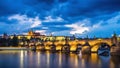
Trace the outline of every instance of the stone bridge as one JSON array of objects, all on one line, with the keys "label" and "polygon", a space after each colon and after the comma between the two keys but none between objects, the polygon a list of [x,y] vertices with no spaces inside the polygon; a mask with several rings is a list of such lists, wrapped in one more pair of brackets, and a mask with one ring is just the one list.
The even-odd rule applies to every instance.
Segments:
[{"label": "stone bridge", "polygon": [[[82,48],[82,51],[85,51],[89,49],[90,47],[90,51],[93,52],[97,52],[98,49],[101,44],[104,43],[108,44],[110,47],[112,44],[111,39],[95,39],[91,40],[78,40],[68,41],[69,45],[70,45],[70,49],[71,51],[75,51],[77,48],[77,44],[80,44]],[[56,49],[59,50],[61,50],[62,47],[65,43],[65,41],[56,41],[54,44],[56,45]],[[45,46],[45,48],[49,50],[50,49],[49,45],[53,44],[51,43],[53,42],[44,42]],[[87,41],[87,45],[86,43]]]}]

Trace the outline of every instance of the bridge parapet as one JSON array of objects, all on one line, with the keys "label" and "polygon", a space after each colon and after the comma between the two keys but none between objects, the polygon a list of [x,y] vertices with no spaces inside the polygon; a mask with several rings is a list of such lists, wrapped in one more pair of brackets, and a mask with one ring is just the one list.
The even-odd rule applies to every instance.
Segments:
[{"label": "bridge parapet", "polygon": [[[87,41],[89,44],[91,49],[93,48],[96,48],[92,50],[97,50],[99,46],[101,42],[102,43],[105,43],[111,46],[112,45],[111,40],[112,39],[97,39],[93,40],[88,40]],[[68,41],[69,44],[72,51],[75,51],[77,48],[77,44],[81,44],[82,46],[85,45],[86,41],[86,40],[71,40],[73,41]],[[60,50],[61,48],[65,43],[65,41],[56,41],[53,43],[57,46],[55,47]],[[45,45],[48,50],[49,48],[49,46],[47,46],[52,44],[52,42],[48,41],[49,42],[44,42],[44,46]],[[97,44],[98,46],[96,46]],[[96,47],[94,47],[94,46],[95,46]]]},{"label": "bridge parapet", "polygon": [[[90,46],[93,46],[98,43],[104,43],[102,42],[109,44],[111,47],[112,44],[111,39],[96,39],[94,40],[88,40],[88,44],[89,42]],[[84,43],[85,45],[85,40],[79,40],[79,43],[83,45]]]}]

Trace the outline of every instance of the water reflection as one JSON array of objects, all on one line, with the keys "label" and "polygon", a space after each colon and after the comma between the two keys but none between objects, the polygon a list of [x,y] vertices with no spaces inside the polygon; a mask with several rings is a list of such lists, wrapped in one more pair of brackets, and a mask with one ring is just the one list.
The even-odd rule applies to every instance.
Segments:
[{"label": "water reflection", "polygon": [[100,60],[100,64],[101,68],[110,68],[109,63],[110,65],[109,61],[110,63],[110,56],[99,56]]},{"label": "water reflection", "polygon": [[90,55],[75,54],[71,53],[70,54],[58,53],[42,52],[24,51],[0,51],[0,68],[12,68],[10,67],[19,68],[120,68],[120,56],[98,56],[98,55],[94,53]]},{"label": "water reflection", "polygon": [[62,64],[62,53],[60,52],[58,56],[59,66],[63,65]]},{"label": "water reflection", "polygon": [[115,68],[120,68],[120,56],[111,56],[112,67]]},{"label": "water reflection", "polygon": [[50,53],[48,52],[46,52],[47,60],[47,67],[51,66],[50,65]]},{"label": "water reflection", "polygon": [[20,68],[23,68],[23,64],[24,64],[23,60],[24,58],[24,54],[22,50],[20,53]]}]

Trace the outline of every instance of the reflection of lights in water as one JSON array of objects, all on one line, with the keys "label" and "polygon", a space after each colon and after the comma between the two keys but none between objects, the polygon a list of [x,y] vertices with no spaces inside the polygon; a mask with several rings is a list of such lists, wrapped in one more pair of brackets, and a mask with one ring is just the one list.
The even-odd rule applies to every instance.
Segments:
[{"label": "reflection of lights in water", "polygon": [[110,62],[110,66],[111,64],[110,68],[115,68],[115,66],[113,62],[111,60]]},{"label": "reflection of lights in water", "polygon": [[37,55],[37,62],[39,66],[40,63],[40,52],[38,52]]},{"label": "reflection of lights in water", "polygon": [[78,65],[78,59],[76,54],[70,54],[70,61],[69,61],[71,65],[77,67]]},{"label": "reflection of lights in water", "polygon": [[59,56],[59,66],[61,66],[62,62],[62,53],[60,51]]},{"label": "reflection of lights in water", "polygon": [[23,51],[25,52],[25,56],[27,56],[27,51]]},{"label": "reflection of lights in water", "polygon": [[75,65],[77,68],[78,64],[78,57],[79,56],[75,55]]},{"label": "reflection of lights in water", "polygon": [[85,60],[83,59],[81,60],[82,64],[82,68],[85,68]]},{"label": "reflection of lights in water", "polygon": [[20,67],[23,68],[23,66],[24,62],[23,64],[24,54],[22,50],[21,49],[20,56]]},{"label": "reflection of lights in water", "polygon": [[[93,68],[114,68],[118,66],[120,62],[119,61],[119,56],[118,58],[110,56],[110,60],[109,57],[103,56],[98,56],[98,54],[94,53],[93,53],[90,55],[84,55],[83,53],[81,58],[81,53],[79,54],[74,54],[74,52],[71,56],[71,54],[67,54],[67,55],[63,53],[52,53],[52,54],[48,52],[46,53],[42,53],[41,55],[41,52],[25,51],[15,51],[17,52],[8,51],[8,54],[7,51],[4,53],[3,52],[2,50],[0,53],[2,52],[3,54],[0,54],[1,58],[0,57],[1,63],[5,63],[7,62],[11,64],[17,64],[14,66],[17,66],[19,68],[27,67],[32,68],[51,68],[49,67],[53,68],[51,67],[56,68],[61,68],[67,66],[65,67],[76,68],[90,68],[88,67]],[[14,63],[18,61],[20,63]],[[24,55],[27,53],[27,56]],[[12,60],[14,62],[12,62],[10,61]],[[8,60],[9,59],[12,59],[10,60]],[[6,58],[7,58],[9,58],[7,59]],[[55,62],[56,61],[58,62]]]},{"label": "reflection of lights in water", "polygon": [[98,63],[99,59],[98,61],[98,56],[97,55],[99,54],[93,53],[91,55],[91,62],[94,63]]},{"label": "reflection of lights in water", "polygon": [[47,65],[49,68],[50,62],[50,54],[47,50],[46,55],[47,53]]},{"label": "reflection of lights in water", "polygon": [[29,62],[30,64],[28,65],[32,65],[34,60],[33,59],[33,51],[30,51],[29,54]]},{"label": "reflection of lights in water", "polygon": [[81,50],[80,49],[78,56],[79,54],[80,59],[82,56]]},{"label": "reflection of lights in water", "polygon": [[85,56],[83,54],[82,56],[82,51],[80,49],[79,59],[80,57],[81,63],[81,68],[85,68],[86,64],[85,63],[85,59],[81,57]]}]

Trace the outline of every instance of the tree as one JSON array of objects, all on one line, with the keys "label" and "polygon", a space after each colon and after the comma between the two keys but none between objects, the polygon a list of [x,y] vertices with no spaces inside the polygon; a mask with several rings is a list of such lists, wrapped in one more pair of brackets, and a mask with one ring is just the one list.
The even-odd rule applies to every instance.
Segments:
[{"label": "tree", "polygon": [[18,46],[18,38],[15,34],[12,40],[12,45],[14,46]]}]

